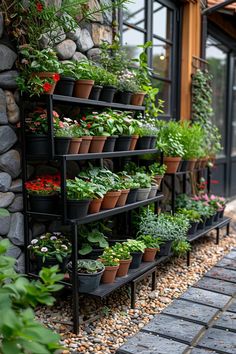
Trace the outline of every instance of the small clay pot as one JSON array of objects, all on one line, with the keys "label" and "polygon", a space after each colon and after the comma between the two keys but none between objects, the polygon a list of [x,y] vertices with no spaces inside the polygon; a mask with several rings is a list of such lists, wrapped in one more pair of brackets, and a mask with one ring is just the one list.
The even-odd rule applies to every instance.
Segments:
[{"label": "small clay pot", "polygon": [[98,213],[100,211],[102,202],[103,200],[103,198],[97,198],[99,199],[94,199],[90,202],[89,209],[89,214]]},{"label": "small clay pot", "polygon": [[105,269],[102,276],[101,281],[103,283],[113,283],[115,280],[116,276],[119,266],[119,265],[115,266],[105,266]]},{"label": "small clay pot", "polygon": [[137,135],[132,135],[131,137],[131,141],[129,150],[131,151],[135,150],[137,143],[137,142],[139,138],[139,136]]},{"label": "small clay pot", "polygon": [[89,151],[90,145],[93,137],[91,136],[82,136],[82,140],[79,150],[79,154],[87,154]]},{"label": "small clay pot", "polygon": [[120,260],[120,264],[116,275],[118,277],[122,277],[127,275],[128,273],[129,268],[132,260],[132,258],[128,260]]},{"label": "small clay pot", "polygon": [[158,250],[157,248],[145,248],[144,254],[143,255],[143,259],[141,259],[145,262],[153,262],[155,259],[156,254]]},{"label": "small clay pot", "polygon": [[146,94],[145,92],[137,92],[139,93],[134,93],[131,98],[131,105],[142,106],[144,99],[144,98]]},{"label": "small clay pot", "polygon": [[189,171],[193,171],[195,167],[197,159],[190,159],[192,160],[188,160],[188,165],[187,166],[189,167],[187,167]]},{"label": "small clay pot", "polygon": [[116,205],[119,198],[121,194],[121,191],[109,191],[111,192],[107,192],[104,197],[102,202],[101,209],[111,209],[115,208]]},{"label": "small clay pot", "polygon": [[164,157],[163,162],[166,166],[167,164],[167,169],[166,173],[176,173],[178,169],[181,159],[181,157]]},{"label": "small clay pot", "polygon": [[75,97],[81,98],[88,99],[91,92],[92,88],[94,84],[94,80],[76,80],[75,83],[73,94],[74,98]]},{"label": "small clay pot", "polygon": [[159,175],[155,175],[157,176],[154,176],[154,179],[157,185],[160,187],[163,177],[164,176]]},{"label": "small clay pot", "polygon": [[101,153],[103,150],[105,142],[107,138],[106,136],[93,136],[93,138],[90,145],[89,152],[90,153]]},{"label": "small clay pot", "polygon": [[122,191],[121,189],[121,194],[119,198],[118,199],[116,206],[119,207],[121,207],[125,205],[127,200],[128,195],[130,191],[130,189],[123,189]]},{"label": "small clay pot", "polygon": [[[31,75],[36,76],[43,80],[44,79],[53,79],[53,76],[57,73],[49,72],[37,72],[39,73],[34,73]],[[57,82],[53,80],[53,81],[52,85],[50,82],[51,88],[49,91],[43,93],[46,94],[52,95],[54,92]]]},{"label": "small clay pot", "polygon": [[70,142],[69,150],[68,153],[71,154],[78,154],[82,140],[82,138],[72,138]]}]

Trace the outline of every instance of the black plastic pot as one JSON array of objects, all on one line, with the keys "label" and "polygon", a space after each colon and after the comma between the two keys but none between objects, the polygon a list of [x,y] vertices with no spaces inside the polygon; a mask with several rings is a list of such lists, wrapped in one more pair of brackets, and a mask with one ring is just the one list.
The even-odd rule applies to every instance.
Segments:
[{"label": "black plastic pot", "polygon": [[69,258],[70,257],[66,257],[64,258],[62,263],[59,262],[56,258],[57,257],[50,257],[46,258],[44,262],[43,261],[43,257],[41,256],[36,256],[36,270],[39,272],[42,268],[43,267],[51,268],[53,266],[58,265],[59,268],[62,273],[65,273],[66,271],[66,266],[68,262]]},{"label": "black plastic pot", "polygon": [[91,199],[86,199],[84,200],[67,200],[67,218],[70,219],[78,219],[84,217],[88,214],[88,210]]},{"label": "black plastic pot", "polygon": [[223,208],[219,213],[219,219],[222,219],[224,215],[225,208]]},{"label": "black plastic pot", "polygon": [[117,89],[113,86],[104,86],[101,92],[100,97],[100,101],[113,102],[114,97],[116,90]]},{"label": "black plastic pot", "polygon": [[136,150],[142,150],[149,149],[150,147],[151,142],[152,138],[151,136],[142,136],[144,137],[139,137],[138,142],[137,140]]},{"label": "black plastic pot", "polygon": [[119,137],[117,136],[108,136],[105,142],[104,149],[103,147],[103,152],[113,152],[115,147],[116,139]]},{"label": "black plastic pot", "polygon": [[[104,271],[104,269],[100,271],[99,272],[90,274],[80,273],[78,271],[77,276],[79,285],[78,290],[81,293],[88,293],[93,291],[97,289],[100,283],[102,275]],[[70,263],[70,267],[67,268],[69,273],[70,279],[72,279],[72,274],[71,265]]]},{"label": "black plastic pot", "polygon": [[131,204],[136,202],[137,200],[138,188],[134,188],[136,189],[130,189],[130,191],[127,198],[126,204]]},{"label": "black plastic pot", "polygon": [[74,85],[76,80],[70,77],[61,77],[59,81],[57,83],[54,93],[60,95],[68,96],[72,96],[73,94]]},{"label": "black plastic pot", "polygon": [[188,160],[182,160],[179,168],[179,171],[184,172],[186,172],[188,169]]},{"label": "black plastic pot", "polygon": [[55,154],[58,155],[64,155],[68,154],[71,138],[67,137],[56,137],[54,138],[55,150]]},{"label": "black plastic pot", "polygon": [[195,233],[197,229],[198,223],[199,222],[191,222],[190,225],[190,227],[188,231],[188,235],[191,235]]},{"label": "black plastic pot", "polygon": [[165,242],[166,243],[160,245],[160,251],[158,253],[158,257],[167,256],[168,256],[172,253],[171,252],[172,241],[169,241]]},{"label": "black plastic pot", "polygon": [[89,98],[89,99],[98,101],[100,97],[101,92],[103,87],[98,85],[94,85],[92,88]]},{"label": "black plastic pot", "polygon": [[214,219],[214,217],[215,215],[212,216],[206,219],[205,226],[212,226]]},{"label": "black plastic pot", "polygon": [[152,136],[151,139],[149,148],[151,149],[155,149],[156,148],[156,144],[157,138],[156,136]]},{"label": "black plastic pot", "polygon": [[204,220],[200,222],[199,221],[197,228],[197,230],[203,230],[205,227],[205,220]]},{"label": "black plastic pot", "polygon": [[131,252],[132,260],[130,265],[130,269],[135,269],[140,267],[142,259],[143,253],[144,252]]},{"label": "black plastic pot", "polygon": [[49,141],[49,137],[46,135],[26,135],[26,150],[27,154],[34,155],[48,155],[48,154],[50,150]]},{"label": "black plastic pot", "polygon": [[55,214],[58,211],[59,199],[57,195],[47,196],[41,196],[29,195],[30,209],[32,212],[41,213]]},{"label": "black plastic pot", "polygon": [[217,211],[214,216],[214,220],[212,221],[217,222],[219,221],[221,211]]},{"label": "black plastic pot", "polygon": [[119,136],[116,140],[115,144],[115,148],[114,151],[129,151],[131,140],[131,136],[125,135],[123,136]]},{"label": "black plastic pot", "polygon": [[120,91],[116,93],[115,98],[116,102],[118,103],[125,104],[129,105],[131,100],[132,94],[132,92],[127,92],[129,91],[120,92]]}]

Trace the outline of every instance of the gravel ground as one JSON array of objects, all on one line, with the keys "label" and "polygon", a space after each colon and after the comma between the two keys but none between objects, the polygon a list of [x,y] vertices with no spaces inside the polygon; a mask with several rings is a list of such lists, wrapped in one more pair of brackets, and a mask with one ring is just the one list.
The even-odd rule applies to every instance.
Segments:
[{"label": "gravel ground", "polygon": [[70,321],[71,315],[71,310],[70,308],[71,300],[68,295],[64,294],[53,308],[39,308],[36,313],[38,319],[60,333],[63,341],[63,345],[67,348],[63,353],[104,354],[114,354],[117,348],[123,344],[129,336],[133,335],[152,319],[154,315],[160,312],[176,298],[177,298],[198,280],[226,254],[236,245],[236,217],[233,216],[236,209],[236,202],[229,209],[230,216],[234,217],[235,219],[231,229],[231,235],[227,237],[223,237],[224,232],[219,246],[215,245],[215,233],[196,241],[193,245],[191,256],[191,266],[187,267],[185,258],[177,259],[173,259],[169,262],[161,266],[158,270],[157,288],[154,292],[150,290],[150,278],[140,282],[137,288],[137,301],[135,310],[130,309],[129,287],[125,287],[117,291],[104,302],[82,297],[80,301],[82,323],[79,336],[70,332],[70,327],[63,324],[59,324],[54,321]]}]

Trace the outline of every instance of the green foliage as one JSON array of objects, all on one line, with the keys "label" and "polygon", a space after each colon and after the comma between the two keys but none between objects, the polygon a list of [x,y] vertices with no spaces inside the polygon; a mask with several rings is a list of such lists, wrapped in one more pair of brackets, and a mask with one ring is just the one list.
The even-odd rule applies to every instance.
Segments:
[{"label": "green foliage", "polygon": [[147,188],[151,187],[152,176],[151,178],[151,176],[146,174],[146,173],[137,172],[136,174],[132,176],[133,180],[134,181],[140,185],[140,188]]},{"label": "green foliage", "polygon": [[174,255],[179,256],[184,256],[187,252],[191,250],[191,246],[189,242],[186,240],[174,240],[172,244],[172,250],[174,254]]},{"label": "green foliage", "polygon": [[110,247],[106,247],[108,248],[105,248],[103,253],[101,257],[100,258],[102,263],[106,266],[115,266],[119,265],[119,258],[118,258],[116,253],[114,249]]},{"label": "green foliage", "polygon": [[[77,271],[78,273],[89,274],[93,274],[102,271],[104,268],[104,266],[102,262],[96,260],[86,259],[82,259],[77,261]],[[72,269],[72,265],[71,261],[68,265],[68,269]]]},{"label": "green foliage", "polygon": [[93,248],[104,248],[109,246],[108,241],[107,243],[107,238],[104,233],[106,232],[110,232],[112,230],[109,228],[104,224],[100,222],[94,222],[96,223],[91,223],[87,225],[80,225],[79,234],[80,232],[80,239],[79,254],[84,255],[86,255],[92,252]]},{"label": "green foliage", "polygon": [[163,176],[165,174],[167,167],[165,164],[155,163],[154,163],[150,165],[149,164],[148,168],[152,176]]},{"label": "green foliage", "polygon": [[128,246],[124,243],[122,244],[117,242],[114,246],[112,246],[113,251],[115,252],[116,256],[119,260],[127,260],[131,259],[130,251]]},{"label": "green foliage", "polygon": [[164,122],[165,121],[160,121],[158,122],[159,126],[159,131],[157,137],[157,148],[158,148],[164,152],[165,156],[172,157],[181,157],[183,156],[185,152],[184,147],[182,143],[182,133],[181,126],[178,122],[174,121]]},{"label": "green foliage", "polygon": [[8,240],[2,240],[0,243],[0,310],[1,314],[0,323],[0,352],[3,354],[23,354],[27,353],[36,354],[46,354],[55,353],[57,349],[62,349],[59,343],[60,337],[45,327],[35,320],[35,316],[33,310],[39,303],[49,306],[53,304],[55,300],[50,294],[59,290],[63,287],[56,283],[63,278],[63,275],[56,273],[59,267],[55,266],[49,269],[45,268],[39,273],[40,279],[31,282],[26,278],[18,274],[14,271],[15,259],[5,256],[5,254],[10,245]]},{"label": "green foliage", "polygon": [[144,252],[144,251],[146,247],[146,246],[143,241],[131,239],[128,239],[124,244],[128,247],[130,252]]},{"label": "green foliage", "polygon": [[67,199],[78,200],[92,199],[94,198],[103,197],[104,194],[102,190],[101,192],[100,184],[98,188],[95,184],[88,181],[85,181],[79,178],[75,177],[75,179],[68,179],[66,180],[67,194]]},{"label": "green foliage", "polygon": [[181,208],[177,210],[177,213],[180,214],[184,215],[190,222],[198,222],[202,221],[201,216],[199,212],[195,210],[183,208],[181,210]]},{"label": "green foliage", "polygon": [[141,241],[145,244],[146,248],[157,248],[159,249],[161,242],[162,244],[161,239],[159,239],[150,235],[146,234],[147,235],[141,235],[137,237],[137,240]]},{"label": "green foliage", "polygon": [[205,151],[205,145],[206,135],[204,130],[202,126],[198,123],[190,124],[190,122],[188,121],[185,121],[181,122],[181,142],[185,151],[183,157],[184,160],[189,160],[189,159],[205,157],[207,155],[207,151]]}]

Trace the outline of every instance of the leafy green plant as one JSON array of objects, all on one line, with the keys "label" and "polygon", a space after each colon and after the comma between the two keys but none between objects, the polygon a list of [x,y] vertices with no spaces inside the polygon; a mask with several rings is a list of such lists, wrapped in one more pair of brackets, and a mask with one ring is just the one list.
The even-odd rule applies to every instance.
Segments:
[{"label": "leafy green plant", "polygon": [[189,242],[185,239],[181,240],[177,240],[173,241],[172,246],[172,250],[174,254],[174,255],[179,256],[184,256],[187,252],[191,250],[191,246]]},{"label": "leafy green plant", "polygon": [[189,227],[189,222],[184,215],[176,215],[174,216],[170,214],[166,213],[162,213],[158,216],[156,224],[156,234],[155,232],[156,237],[161,239],[164,242],[184,239],[188,231]]},{"label": "leafy green plant", "polygon": [[79,249],[79,254],[84,255],[86,255],[92,252],[93,248],[97,247],[98,248],[105,248],[109,246],[108,242],[106,237],[102,231],[102,230],[104,230],[103,226],[101,230],[100,226],[91,224],[90,226],[84,225],[80,227],[81,245]]},{"label": "leafy green plant", "polygon": [[145,209],[144,209],[140,216],[138,218],[137,222],[138,230],[137,234],[142,236],[147,235],[153,238],[157,238],[156,233],[156,227],[158,219],[158,216],[149,208]]},{"label": "leafy green plant", "polygon": [[152,179],[150,175],[148,175],[145,173],[138,172],[133,176],[133,180],[140,185],[140,188],[147,188],[151,187],[151,183]]},{"label": "leafy green plant", "polygon": [[157,137],[157,148],[158,148],[164,152],[165,156],[177,157],[181,157],[184,155],[185,151],[181,139],[182,141],[182,132],[180,124],[177,122],[173,121],[165,122],[161,121],[157,124],[159,124],[159,131]]},{"label": "leafy green plant", "polygon": [[139,166],[135,163],[131,161],[127,162],[124,166],[124,170],[128,175],[133,176],[137,173],[139,172],[140,173],[144,173],[146,170],[145,166]]},{"label": "leafy green plant", "polygon": [[144,252],[144,251],[146,247],[146,246],[143,241],[131,239],[128,239],[124,244],[128,247],[130,252]]},{"label": "leafy green plant", "polygon": [[139,88],[135,79],[135,76],[133,72],[126,69],[125,71],[121,72],[119,76],[118,77],[118,82],[117,89],[121,92],[130,92],[134,93],[138,92],[138,90]]},{"label": "leafy green plant", "polygon": [[[102,271],[104,268],[104,266],[102,262],[96,260],[86,259],[82,259],[77,261],[77,271],[78,273],[89,274],[93,274]],[[68,265],[68,269],[72,269],[72,265],[71,261]]]},{"label": "leafy green plant", "polygon": [[[75,179],[67,179],[66,181],[67,195],[67,199],[77,200],[92,199],[98,195],[98,189],[96,189],[96,185],[90,182],[82,180],[82,179],[75,177]],[[102,192],[101,194],[101,198],[103,196]]]},{"label": "leafy green plant", "polygon": [[159,239],[150,235],[146,234],[145,235],[141,235],[137,237],[137,240],[141,241],[145,244],[146,248],[157,248],[159,249],[161,242],[162,244],[161,239]]},{"label": "leafy green plant", "polygon": [[63,274],[57,274],[58,266],[50,267],[50,269],[44,268],[40,271],[38,280],[30,281],[25,277],[16,273],[14,269],[15,259],[7,256],[5,254],[10,245],[9,240],[2,240],[0,243],[0,309],[1,313],[0,328],[0,334],[1,338],[0,345],[0,353],[7,354],[43,353],[47,354],[54,353],[58,349],[63,349],[59,343],[60,337],[59,335],[46,328],[41,324],[35,320],[35,315],[33,309],[39,304],[43,304],[49,306],[53,305],[55,300],[51,294],[61,289],[63,286],[56,283],[63,279]]},{"label": "leafy green plant", "polygon": [[108,248],[105,248],[103,253],[100,258],[101,262],[106,266],[115,266],[119,265],[119,258],[117,258],[116,252],[110,247],[106,247]]},{"label": "leafy green plant", "polygon": [[156,162],[148,166],[148,168],[152,176],[163,176],[165,174],[167,167],[165,164],[156,163]]},{"label": "leafy green plant", "polygon": [[123,243],[123,244],[117,242],[114,246],[112,246],[113,251],[115,252],[116,256],[119,260],[127,260],[131,259],[130,251],[128,246],[127,245]]},{"label": "leafy green plant", "polygon": [[185,121],[181,122],[181,142],[183,146],[184,150],[183,160],[189,160],[194,158],[198,158],[205,157],[207,154],[204,147],[206,138],[204,129],[202,127],[199,123],[190,124],[190,122],[188,121]]},{"label": "leafy green plant", "polygon": [[202,221],[200,213],[198,211],[189,209],[182,208],[181,210],[181,208],[177,210],[177,213],[186,216],[187,219],[192,222],[198,222]]},{"label": "leafy green plant", "polygon": [[93,167],[90,163],[90,167],[86,170],[80,173],[80,177],[84,178],[89,179],[91,184],[93,185],[100,184],[98,185],[103,185],[106,189],[106,191],[109,191],[116,190],[116,186],[120,181],[120,180],[119,176],[106,168]]}]

